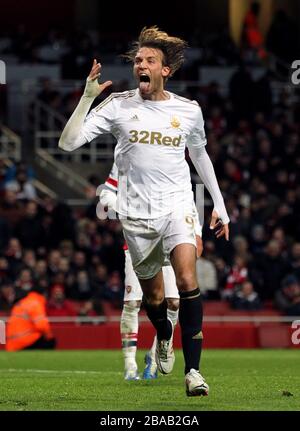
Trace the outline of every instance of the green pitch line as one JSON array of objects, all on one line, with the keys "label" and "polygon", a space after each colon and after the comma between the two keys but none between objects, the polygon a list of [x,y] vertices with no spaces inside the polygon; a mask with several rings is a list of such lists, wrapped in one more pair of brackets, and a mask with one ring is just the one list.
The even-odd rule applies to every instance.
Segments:
[{"label": "green pitch line", "polygon": [[[176,360],[174,369],[171,375],[161,376],[155,381],[124,381],[122,356],[120,351],[82,351],[26,352],[8,353],[0,351],[0,410],[100,410],[104,411],[121,410],[169,410],[173,411],[188,410],[194,411],[217,410],[300,410],[300,351],[296,350],[207,350],[203,352],[202,363],[202,372],[210,386],[211,391],[208,397],[187,398],[185,394],[182,351],[176,351]],[[143,370],[143,357],[145,352],[138,351],[139,372]]]}]

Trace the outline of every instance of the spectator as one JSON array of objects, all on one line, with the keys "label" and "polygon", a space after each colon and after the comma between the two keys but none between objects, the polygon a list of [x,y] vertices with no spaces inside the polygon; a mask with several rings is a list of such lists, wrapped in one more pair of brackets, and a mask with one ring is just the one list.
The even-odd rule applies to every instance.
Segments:
[{"label": "spectator", "polygon": [[75,275],[75,280],[73,285],[71,288],[70,297],[73,299],[80,300],[80,301],[84,300],[88,300],[92,298],[92,285],[88,274],[87,271],[83,270],[78,270],[78,271]]},{"label": "spectator", "polygon": [[251,247],[250,247],[253,254],[260,253],[262,253],[266,245],[266,239],[267,237],[266,232],[264,226],[259,224],[255,224],[252,228],[251,233],[251,240],[250,238]]},{"label": "spectator", "polygon": [[15,299],[15,291],[12,280],[11,280],[7,278],[3,278],[0,282],[0,311],[4,311],[6,312],[10,311],[11,308]]},{"label": "spectator", "polygon": [[54,284],[51,289],[49,298],[47,302],[46,308],[48,316],[75,316],[77,315],[75,307],[73,303],[65,298],[64,286],[58,284]]},{"label": "spectator", "polygon": [[205,299],[219,299],[218,287],[217,280],[217,272],[214,264],[203,256],[202,256],[197,259],[196,266],[197,277],[198,283],[201,288],[201,293]]},{"label": "spectator", "polygon": [[230,298],[234,293],[238,286],[245,282],[247,280],[248,274],[248,269],[247,264],[245,259],[239,255],[236,255],[234,259],[234,263],[230,272],[227,278],[225,288],[222,292],[222,297],[225,298]]},{"label": "spectator", "polygon": [[213,107],[210,114],[209,118],[206,122],[206,126],[208,130],[208,131],[212,131],[217,138],[222,136],[224,133],[226,129],[226,120],[222,114],[221,109],[218,107]]},{"label": "spectator", "polygon": [[107,285],[108,287],[106,295],[106,298],[110,300],[115,307],[116,308],[121,308],[123,303],[123,291],[124,293],[123,284],[120,275],[117,271],[115,271],[109,276]]},{"label": "spectator", "polygon": [[279,309],[287,315],[291,316],[295,316],[300,317],[300,284],[298,279],[293,275],[289,275],[282,281],[281,288],[275,294],[275,303]]},{"label": "spectator", "polygon": [[36,200],[37,198],[36,190],[32,184],[28,179],[26,171],[22,169],[18,171],[16,175],[16,179],[9,182],[5,185],[6,190],[14,191],[17,195],[17,199],[20,200]]},{"label": "spectator", "polygon": [[11,276],[11,271],[10,269],[8,259],[7,261],[6,257],[0,255],[0,284],[2,279],[9,278],[10,274]]},{"label": "spectator", "polygon": [[34,250],[30,249],[24,251],[23,261],[26,267],[32,270],[32,271],[35,269],[36,265],[36,256]]},{"label": "spectator", "polygon": [[68,259],[69,263],[73,258],[74,250],[74,244],[69,240],[63,240],[59,245],[59,250],[60,252],[62,257]]},{"label": "spectator", "polygon": [[5,249],[7,245],[12,232],[11,231],[10,227],[6,219],[0,216],[0,253]]},{"label": "spectator", "polygon": [[15,191],[6,189],[3,197],[0,201],[0,217],[3,217],[6,221],[11,229],[13,229],[23,217],[23,206],[21,202],[17,200],[17,194]]},{"label": "spectator", "polygon": [[44,278],[48,279],[47,267],[47,263],[46,260],[42,259],[39,259],[36,263],[34,269],[35,278],[38,280],[42,278]]},{"label": "spectator", "polygon": [[19,240],[16,238],[11,238],[5,251],[5,256],[8,262],[11,274],[14,277],[18,274],[20,270],[23,266],[23,250]]},{"label": "spectator", "polygon": [[43,230],[41,224],[40,218],[38,214],[38,207],[35,201],[28,201],[25,206],[25,211],[24,218],[20,221],[16,227],[16,232],[17,236],[20,240],[23,247],[25,248],[36,249],[42,245],[43,234]]},{"label": "spectator", "polygon": [[70,264],[68,259],[63,257],[62,257],[59,262],[58,265],[58,270],[66,275],[68,275],[70,272]]},{"label": "spectator", "polygon": [[8,167],[7,172],[6,170],[5,181],[6,183],[11,181],[16,180],[16,176],[19,171],[25,171],[28,179],[30,182],[35,176],[34,172],[31,166],[27,166],[24,162],[18,162]]},{"label": "spectator", "polygon": [[73,261],[71,265],[72,271],[73,272],[76,274],[80,271],[85,271],[89,268],[88,267],[86,260],[86,254],[80,251],[76,251],[74,255]]},{"label": "spectator", "polygon": [[259,310],[262,308],[262,304],[258,296],[257,292],[255,292],[253,285],[249,280],[245,280],[241,285],[237,287],[230,299],[230,302],[233,309],[239,310],[252,311]]},{"label": "spectator", "polygon": [[280,289],[281,283],[284,277],[288,274],[290,267],[286,259],[282,257],[280,246],[277,241],[271,239],[268,243],[263,253],[255,258],[251,275],[255,282],[259,296],[263,300],[269,300],[273,299],[275,292]]},{"label": "spectator", "polygon": [[59,271],[59,265],[61,257],[61,255],[60,251],[56,250],[51,250],[48,256],[48,273],[51,279],[55,274],[57,274]]},{"label": "spectator", "polygon": [[71,208],[67,205],[63,203],[56,203],[56,204],[51,214],[52,214],[53,223],[52,224],[52,231],[53,243],[56,248],[62,241],[66,240],[70,240],[74,245],[75,241],[75,224],[74,215],[72,212]]},{"label": "spectator", "polygon": [[25,268],[21,270],[17,279],[16,280],[15,285],[17,289],[20,289],[25,292],[28,292],[33,288],[34,284],[33,275],[31,270],[27,268]]},{"label": "spectator", "polygon": [[291,253],[291,266],[293,271],[298,279],[299,281],[300,279],[300,244],[299,242],[292,244]]}]

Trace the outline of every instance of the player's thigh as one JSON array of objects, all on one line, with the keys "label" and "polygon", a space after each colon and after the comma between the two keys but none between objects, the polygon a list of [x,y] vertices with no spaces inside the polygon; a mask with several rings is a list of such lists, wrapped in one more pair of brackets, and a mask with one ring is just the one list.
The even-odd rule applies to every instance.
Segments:
[{"label": "player's thigh", "polygon": [[170,258],[175,274],[178,291],[190,291],[197,287],[196,272],[196,238],[194,218],[193,218],[192,212],[179,217],[170,219],[164,237],[164,247]]},{"label": "player's thigh", "polygon": [[139,280],[144,279],[146,280],[154,278],[161,269],[165,258],[162,238],[160,232],[153,227],[149,227],[147,220],[122,220],[123,231],[131,257],[134,270]]},{"label": "player's thigh", "polygon": [[138,279],[133,268],[132,261],[129,251],[130,250],[126,250],[125,253],[125,283],[124,298],[124,302],[127,301],[141,301],[142,299],[143,293]]}]

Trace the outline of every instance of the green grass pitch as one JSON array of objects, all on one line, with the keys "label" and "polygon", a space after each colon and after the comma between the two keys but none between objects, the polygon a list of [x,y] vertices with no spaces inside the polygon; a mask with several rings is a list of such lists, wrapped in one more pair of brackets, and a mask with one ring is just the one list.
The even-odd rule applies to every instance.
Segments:
[{"label": "green grass pitch", "polygon": [[[88,351],[18,352],[14,353],[0,352],[0,411],[23,410],[98,410],[103,411],[124,410],[129,411],[146,410],[162,411],[164,410],[175,411],[185,410],[196,411],[231,410],[251,411],[266,410],[300,410],[300,369],[299,350],[204,350],[202,357],[202,372],[210,386],[211,391],[209,397],[186,397],[185,392],[183,370],[183,359],[181,350],[176,351],[176,360],[174,369],[171,375],[163,376],[151,381],[123,381],[123,363],[121,351],[99,351]],[[143,370],[143,357],[145,352],[139,350],[138,355],[139,371]]]}]

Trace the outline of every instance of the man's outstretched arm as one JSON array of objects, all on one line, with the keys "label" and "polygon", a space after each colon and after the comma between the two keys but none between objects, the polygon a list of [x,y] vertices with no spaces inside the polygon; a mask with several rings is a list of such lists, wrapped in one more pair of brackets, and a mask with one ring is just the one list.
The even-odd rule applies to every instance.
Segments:
[{"label": "man's outstretched arm", "polygon": [[82,133],[82,127],[86,117],[95,98],[103,92],[106,88],[112,84],[112,81],[107,81],[100,85],[97,80],[100,74],[101,65],[94,59],[92,68],[86,82],[85,90],[76,108],[67,123],[63,131],[59,140],[58,147],[66,151],[73,151],[88,142]]}]

